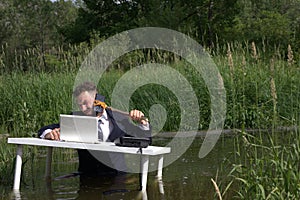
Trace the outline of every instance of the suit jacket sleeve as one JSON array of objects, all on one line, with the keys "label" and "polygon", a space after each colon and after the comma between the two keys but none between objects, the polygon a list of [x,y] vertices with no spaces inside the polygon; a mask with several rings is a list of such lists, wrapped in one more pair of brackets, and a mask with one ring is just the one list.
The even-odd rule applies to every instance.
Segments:
[{"label": "suit jacket sleeve", "polygon": [[111,120],[114,126],[114,129],[111,134],[110,132],[109,139],[112,142],[117,138],[124,136],[132,137],[136,137],[145,138],[145,137],[150,138],[150,142],[151,140],[151,134],[152,130],[151,129],[151,125],[149,130],[144,130],[142,129],[138,126],[132,123],[128,118],[128,116],[125,116],[121,114],[117,113],[114,112],[109,109],[106,109],[107,113]]},{"label": "suit jacket sleeve", "polygon": [[51,124],[43,127],[38,130],[38,137],[40,137],[44,131],[48,129],[53,129],[61,127],[60,126],[60,124],[58,123],[54,124]]}]

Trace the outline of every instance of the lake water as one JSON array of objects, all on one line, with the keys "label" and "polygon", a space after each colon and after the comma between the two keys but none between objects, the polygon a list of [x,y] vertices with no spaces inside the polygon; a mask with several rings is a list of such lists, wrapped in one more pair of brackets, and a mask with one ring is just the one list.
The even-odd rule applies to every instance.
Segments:
[{"label": "lake water", "polygon": [[[216,198],[216,193],[211,179],[215,180],[219,183],[225,184],[227,175],[230,170],[227,160],[232,160],[234,156],[234,137],[231,135],[222,135],[213,149],[205,158],[199,159],[198,154],[204,137],[196,137],[191,145],[184,154],[177,158],[176,161],[167,166],[163,170],[163,179],[160,183],[156,178],[156,171],[150,172],[148,176],[147,191],[143,195],[139,190],[139,174],[129,174],[124,178],[114,179],[110,178],[93,180],[94,179],[80,180],[79,176],[71,177],[60,177],[76,171],[78,165],[77,161],[76,150],[71,157],[69,148],[66,158],[58,159],[54,157],[52,165],[52,178],[49,182],[44,179],[45,165],[45,156],[37,156],[40,155],[45,155],[46,148],[33,147],[37,152],[33,154],[34,158],[27,160],[24,166],[21,188],[19,193],[13,193],[12,188],[12,184],[7,186],[1,186],[0,199],[28,199],[32,200],[37,199],[121,199],[125,200],[138,199],[182,199],[191,200],[212,199]],[[153,145],[165,146],[171,139],[169,138],[154,138]],[[54,149],[54,154],[61,153],[65,149]]]}]

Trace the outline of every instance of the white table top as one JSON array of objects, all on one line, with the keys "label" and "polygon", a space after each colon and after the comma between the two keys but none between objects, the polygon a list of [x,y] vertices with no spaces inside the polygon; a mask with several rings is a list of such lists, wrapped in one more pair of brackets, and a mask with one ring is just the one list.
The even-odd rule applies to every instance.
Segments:
[{"label": "white table top", "polygon": [[[54,147],[68,148],[77,149],[83,149],[94,150],[112,152],[124,153],[133,154],[140,154],[139,148],[131,147],[124,147],[116,146],[114,143],[110,142],[103,142],[95,144],[87,143],[72,142],[60,141],[49,140],[36,138],[8,138],[8,143],[12,144],[31,145],[39,146]],[[152,155],[150,156],[166,154],[171,152],[171,148],[169,147],[148,146],[147,148],[142,148],[142,154],[145,155]]]}]

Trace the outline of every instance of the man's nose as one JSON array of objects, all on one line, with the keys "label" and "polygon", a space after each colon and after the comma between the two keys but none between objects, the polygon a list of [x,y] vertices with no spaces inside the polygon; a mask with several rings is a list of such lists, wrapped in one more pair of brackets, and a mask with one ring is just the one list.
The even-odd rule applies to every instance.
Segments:
[{"label": "man's nose", "polygon": [[80,105],[80,109],[83,111],[85,111],[87,108],[87,106],[85,105]]}]

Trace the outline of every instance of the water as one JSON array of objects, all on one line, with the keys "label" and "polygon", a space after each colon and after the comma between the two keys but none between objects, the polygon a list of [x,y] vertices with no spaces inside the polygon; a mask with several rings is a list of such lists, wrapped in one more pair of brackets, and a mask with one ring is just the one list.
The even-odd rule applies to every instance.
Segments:
[{"label": "water", "polygon": [[[156,179],[156,171],[148,173],[147,192],[142,194],[139,190],[139,174],[130,174],[123,178],[116,179],[109,178],[98,180],[90,179],[81,181],[79,176],[64,178],[60,177],[76,171],[77,167],[77,160],[70,156],[61,160],[57,159],[53,159],[52,168],[52,178],[49,182],[44,179],[45,165],[45,156],[40,156],[28,161],[24,164],[23,175],[20,192],[15,194],[12,190],[12,185],[2,187],[0,191],[0,199],[28,199],[32,200],[37,199],[125,199],[184,199],[188,200],[197,199],[213,199],[217,196],[211,178],[220,183],[225,183],[227,175],[230,170],[227,160],[232,160],[234,156],[234,137],[230,136],[222,136],[212,151],[202,160],[197,156],[204,138],[197,137],[187,151],[174,162],[167,166],[163,170],[163,180],[161,182]],[[159,145],[163,146],[171,140],[167,138],[154,138],[154,145]],[[39,155],[45,155],[45,149],[37,147]],[[62,149],[55,149],[54,154],[60,151],[65,151]]]}]

